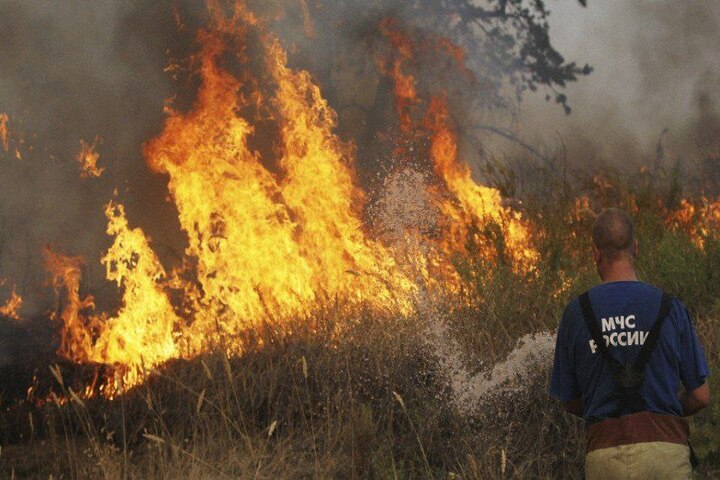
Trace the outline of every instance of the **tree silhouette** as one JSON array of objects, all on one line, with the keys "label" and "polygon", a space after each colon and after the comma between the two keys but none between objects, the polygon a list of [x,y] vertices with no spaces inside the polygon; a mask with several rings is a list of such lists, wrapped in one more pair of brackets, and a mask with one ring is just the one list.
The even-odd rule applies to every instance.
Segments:
[{"label": "tree silhouette", "polygon": [[[327,53],[337,55],[336,49],[344,43],[337,40],[340,34],[345,42],[364,39],[376,32],[378,20],[388,17],[398,18],[405,24],[420,31],[428,31],[446,37],[465,51],[467,64],[477,77],[487,101],[502,106],[507,96],[502,90],[504,86],[510,86],[518,100],[526,90],[535,91],[542,87],[549,89],[548,99],[554,99],[569,114],[571,110],[566,95],[559,91],[569,83],[592,71],[589,65],[578,66],[575,62],[566,60],[550,41],[548,18],[549,12],[544,0],[487,0],[480,2],[473,0],[372,0],[361,2],[354,0],[301,0],[294,9],[288,6],[287,18],[304,18],[312,23],[314,41],[308,42],[309,56]],[[586,0],[579,0],[579,5],[586,6]],[[317,60],[315,67],[323,68]]]}]

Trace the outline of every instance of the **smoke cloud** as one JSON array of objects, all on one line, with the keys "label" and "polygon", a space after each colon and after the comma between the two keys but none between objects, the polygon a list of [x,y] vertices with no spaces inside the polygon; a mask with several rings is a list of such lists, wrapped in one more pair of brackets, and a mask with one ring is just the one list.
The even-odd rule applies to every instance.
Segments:
[{"label": "smoke cloud", "polygon": [[568,157],[577,167],[594,168],[605,165],[649,164],[656,155],[655,148],[664,130],[663,144],[673,161],[680,161],[681,172],[689,178],[705,167],[702,162],[717,152],[720,129],[717,110],[720,92],[720,65],[717,60],[720,49],[720,4],[700,0],[679,3],[668,0],[645,0],[634,2],[611,0],[589,2],[586,10],[570,2],[555,1],[549,4],[551,35],[556,47],[567,57],[593,66],[594,71],[590,76],[568,86],[567,93],[574,111],[569,116],[545,102],[543,92],[528,98],[520,107],[523,126],[518,133],[534,143],[553,143],[559,132],[568,148]]}]

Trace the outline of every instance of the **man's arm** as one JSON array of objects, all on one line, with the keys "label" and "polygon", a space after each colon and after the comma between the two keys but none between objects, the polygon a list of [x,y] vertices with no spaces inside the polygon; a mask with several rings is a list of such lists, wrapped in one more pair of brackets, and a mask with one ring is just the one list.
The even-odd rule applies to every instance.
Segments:
[{"label": "man's arm", "polygon": [[687,391],[683,391],[680,396],[680,401],[684,416],[689,416],[694,414],[707,407],[710,403],[710,391],[707,381],[699,387],[689,392]]},{"label": "man's arm", "polygon": [[574,415],[582,416],[583,412],[581,397],[582,393],[578,384],[575,369],[573,349],[574,343],[572,324],[576,321],[579,307],[579,301],[575,300],[566,307],[557,332],[555,351],[550,383],[550,395],[562,401],[564,409]]},{"label": "man's arm", "polygon": [[582,398],[577,398],[570,400],[563,403],[563,407],[565,411],[573,415],[578,417],[583,418],[584,410]]}]

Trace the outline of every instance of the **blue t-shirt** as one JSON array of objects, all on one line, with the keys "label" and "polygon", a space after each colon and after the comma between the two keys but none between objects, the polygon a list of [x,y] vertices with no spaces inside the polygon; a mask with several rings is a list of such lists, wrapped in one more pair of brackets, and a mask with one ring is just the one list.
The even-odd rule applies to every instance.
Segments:
[{"label": "blue t-shirt", "polygon": [[[584,320],[579,301],[576,297],[566,308],[559,327],[549,393],[563,402],[582,397],[585,422],[592,422],[611,417],[619,407],[610,366],[596,346]],[[648,411],[662,414],[683,415],[678,395],[681,384],[689,392],[702,385],[710,372],[686,308],[675,298],[668,316],[663,323],[658,341],[649,359],[645,372],[645,379],[640,392]],[[620,281],[597,285],[589,291],[590,300],[605,341],[612,356],[624,364],[634,362],[659,312],[662,291],[645,283],[637,281]]]}]

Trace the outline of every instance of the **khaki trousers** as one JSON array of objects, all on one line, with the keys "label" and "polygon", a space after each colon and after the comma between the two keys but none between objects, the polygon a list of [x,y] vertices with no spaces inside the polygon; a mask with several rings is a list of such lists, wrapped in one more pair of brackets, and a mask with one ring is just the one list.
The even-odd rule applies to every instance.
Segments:
[{"label": "khaki trousers", "polygon": [[692,478],[692,471],[689,459],[689,447],[675,443],[661,442],[645,442],[598,449],[587,454],[585,458],[585,471],[587,480],[618,480],[653,479],[682,480]]}]

